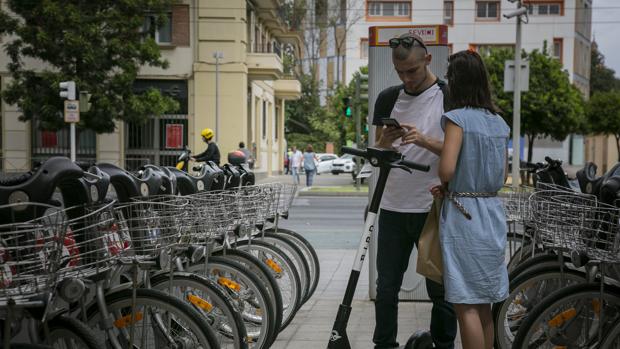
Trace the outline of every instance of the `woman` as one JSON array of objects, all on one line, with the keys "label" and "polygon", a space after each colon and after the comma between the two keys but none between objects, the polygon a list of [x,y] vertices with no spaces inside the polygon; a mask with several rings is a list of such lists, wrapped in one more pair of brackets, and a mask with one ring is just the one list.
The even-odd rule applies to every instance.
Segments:
[{"label": "woman", "polygon": [[306,174],[306,187],[312,187],[313,179],[317,169],[316,166],[316,162],[318,162],[318,158],[314,152],[311,144],[308,144],[303,155],[303,164],[304,170]]},{"label": "woman", "polygon": [[491,304],[506,299],[508,292],[508,276],[504,257],[507,229],[503,207],[497,193],[502,187],[507,175],[507,145],[510,129],[500,116],[492,101],[488,75],[481,57],[473,51],[461,51],[449,57],[448,78],[449,111],[442,116],[442,126],[446,132],[438,172],[442,185],[430,189],[434,196],[444,196],[440,222],[440,237],[444,267],[445,300],[454,304],[459,323],[462,343],[465,349],[493,348],[493,325]]}]

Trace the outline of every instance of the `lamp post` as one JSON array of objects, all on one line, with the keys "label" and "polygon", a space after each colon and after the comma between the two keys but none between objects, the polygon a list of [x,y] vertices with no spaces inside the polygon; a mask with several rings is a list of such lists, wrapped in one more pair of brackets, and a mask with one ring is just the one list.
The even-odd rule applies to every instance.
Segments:
[{"label": "lamp post", "polygon": [[216,79],[215,94],[215,140],[217,141],[219,137],[219,64],[220,64],[219,60],[223,58],[223,52],[219,51],[215,51],[213,54],[213,58],[215,58],[216,66],[216,76],[215,81]]}]

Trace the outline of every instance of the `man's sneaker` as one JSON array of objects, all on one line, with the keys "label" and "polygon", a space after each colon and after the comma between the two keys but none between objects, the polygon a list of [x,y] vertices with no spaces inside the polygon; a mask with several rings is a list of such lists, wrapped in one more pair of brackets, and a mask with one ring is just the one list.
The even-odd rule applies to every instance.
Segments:
[{"label": "man's sneaker", "polygon": [[433,341],[431,335],[429,331],[424,331],[420,330],[413,334],[409,339],[404,347],[406,349],[433,349]]}]

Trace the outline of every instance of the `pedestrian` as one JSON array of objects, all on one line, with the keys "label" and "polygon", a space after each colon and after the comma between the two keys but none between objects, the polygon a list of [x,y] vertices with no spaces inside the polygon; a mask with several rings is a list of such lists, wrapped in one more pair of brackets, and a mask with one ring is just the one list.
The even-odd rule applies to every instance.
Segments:
[{"label": "pedestrian", "polygon": [[246,159],[246,163],[247,163],[249,168],[252,169],[253,169],[254,165],[254,157],[253,157],[251,152],[246,148],[244,142],[239,142],[239,150],[244,153]]},{"label": "pedestrian", "polygon": [[288,148],[284,155],[284,161],[285,175],[288,175],[290,171],[290,158],[292,153],[291,148]]},{"label": "pedestrian", "polygon": [[306,185],[309,189],[312,187],[314,175],[316,174],[317,168],[318,156],[314,153],[312,144],[308,144],[303,155],[303,165],[306,176]]},{"label": "pedestrian", "polygon": [[[439,228],[443,260],[443,276],[446,300],[453,303],[458,317],[463,349],[494,348],[494,330],[491,305],[507,298],[509,289],[508,274],[504,256],[507,236],[507,225],[501,200],[496,195],[507,179],[507,143],[510,130],[493,103],[488,74],[480,56],[472,51],[462,51],[450,56],[447,76],[449,85],[449,111],[442,117],[442,126],[445,130],[445,140],[439,164],[438,174],[442,184],[431,189],[434,196],[447,195],[448,199],[443,202]],[[462,205],[463,209],[457,208],[457,201]]]},{"label": "pedestrian", "polygon": [[[443,133],[440,122],[444,107],[446,84],[435,76],[429,68],[432,58],[421,38],[413,34],[405,34],[400,37],[391,39],[388,43],[392,49],[392,61],[395,70],[403,84],[387,88],[380,93],[375,104],[373,120],[377,133],[376,146],[382,148],[394,148],[404,155],[405,159],[431,166],[431,171],[410,173],[400,170],[393,170],[389,175],[382,200],[378,223],[377,278],[375,309],[376,324],[373,339],[376,348],[398,348],[397,336],[398,296],[413,247],[417,243],[433,200],[429,188],[438,183],[437,169],[443,143]],[[418,332],[418,341],[433,341],[434,348],[453,349],[457,330],[457,321],[453,306],[444,300],[444,290],[442,285],[426,278],[426,290],[433,303],[431,315],[430,332]],[[384,127],[380,119],[389,117],[396,119],[401,127]]]},{"label": "pedestrian", "polygon": [[299,173],[301,169],[303,155],[302,154],[296,147],[297,146],[293,146],[292,149],[292,154],[290,159],[291,173],[293,177],[293,180],[294,184],[299,185],[300,183],[300,178]]},{"label": "pedestrian", "polygon": [[201,137],[203,141],[207,144],[207,149],[203,152],[191,158],[195,161],[201,161],[206,162],[211,161],[215,163],[218,167],[220,163],[220,153],[219,149],[217,145],[213,139],[215,134],[210,128],[206,128],[201,131]]}]

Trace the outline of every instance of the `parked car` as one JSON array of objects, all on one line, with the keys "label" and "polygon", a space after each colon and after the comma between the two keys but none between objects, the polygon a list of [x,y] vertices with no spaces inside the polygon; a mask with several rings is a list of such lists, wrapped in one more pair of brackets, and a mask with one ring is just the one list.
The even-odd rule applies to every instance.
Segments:
[{"label": "parked car", "polygon": [[349,173],[353,173],[356,166],[352,155],[348,154],[344,154],[344,155],[337,159],[333,160],[332,164],[332,168],[331,170],[332,174]]},{"label": "parked car", "polygon": [[334,160],[338,159],[338,156],[334,154],[328,153],[319,153],[321,154],[317,154],[318,160],[317,170],[317,174],[327,173],[331,172],[332,168],[332,164]]}]

